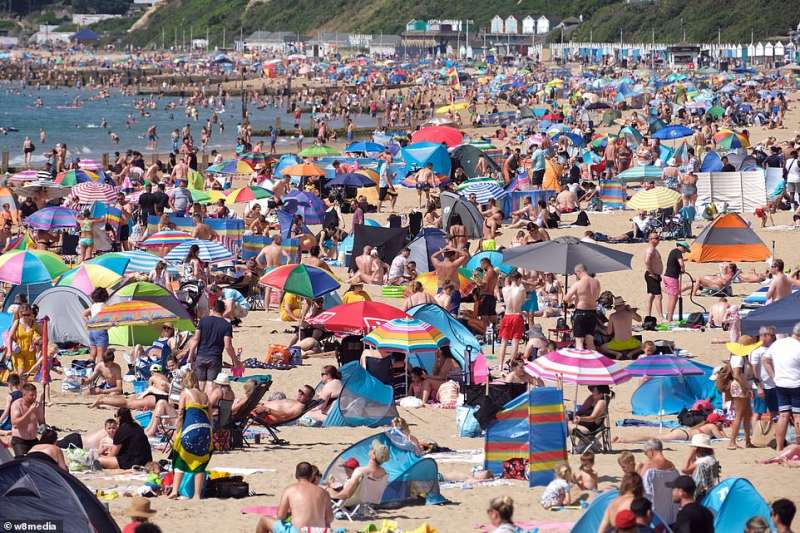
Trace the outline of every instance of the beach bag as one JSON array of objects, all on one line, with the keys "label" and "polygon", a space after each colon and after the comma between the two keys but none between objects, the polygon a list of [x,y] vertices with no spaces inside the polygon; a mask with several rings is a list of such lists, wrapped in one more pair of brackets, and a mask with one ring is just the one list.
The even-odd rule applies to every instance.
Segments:
[{"label": "beach bag", "polygon": [[457,382],[449,380],[441,384],[437,392],[437,398],[442,408],[448,408],[450,409],[455,408],[458,401],[459,390],[459,386]]},{"label": "beach bag", "polygon": [[775,440],[773,435],[774,433],[773,429],[774,425],[770,413],[762,414],[757,421],[752,424],[751,439],[754,446],[759,447],[769,447],[771,441],[774,442]]},{"label": "beach bag", "polygon": [[730,388],[731,382],[733,381],[732,368],[729,361],[725,361],[716,372],[715,388],[721,393],[728,393]]},{"label": "beach bag", "polygon": [[693,427],[705,421],[711,411],[703,409],[699,410],[690,410],[684,407],[677,416],[677,420],[682,426],[689,427]]},{"label": "beach bag", "polygon": [[271,344],[268,347],[265,358],[265,362],[269,364],[289,364],[290,360],[290,353],[287,346],[283,345]]},{"label": "beach bag", "polygon": [[71,472],[92,470],[94,465],[94,460],[91,451],[79,448],[70,443],[69,447],[63,450],[63,454],[66,462]]},{"label": "beach bag", "polygon": [[655,331],[657,324],[657,318],[653,316],[645,316],[642,322],[642,329],[646,331]]},{"label": "beach bag", "polygon": [[697,327],[701,327],[705,325],[706,321],[703,313],[699,312],[692,312],[687,318],[685,326],[690,328]]},{"label": "beach bag", "polygon": [[527,480],[528,464],[528,460],[520,458],[513,458],[502,462],[503,472],[502,479]]},{"label": "beach bag", "polygon": [[211,479],[207,481],[204,494],[205,497],[226,498],[246,498],[249,494],[249,484],[243,481],[243,476],[230,476]]},{"label": "beach bag", "polygon": [[590,225],[590,221],[588,216],[586,212],[584,211],[580,211],[573,225],[578,226],[588,226]]},{"label": "beach bag", "polygon": [[480,437],[481,433],[480,425],[474,415],[476,408],[472,406],[459,406],[456,410],[456,419],[459,437],[466,437],[471,438]]}]

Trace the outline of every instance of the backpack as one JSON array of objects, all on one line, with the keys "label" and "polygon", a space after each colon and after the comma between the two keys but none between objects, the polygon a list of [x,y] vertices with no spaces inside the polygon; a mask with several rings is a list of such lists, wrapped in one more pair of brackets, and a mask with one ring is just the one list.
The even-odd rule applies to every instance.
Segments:
[{"label": "backpack", "polygon": [[689,427],[693,427],[704,422],[708,416],[712,411],[704,409],[690,410],[684,407],[677,416],[677,420],[682,426]]},{"label": "backpack", "polygon": [[646,331],[655,331],[658,323],[656,317],[652,316],[645,316],[642,322],[642,329]]},{"label": "backpack", "polygon": [[732,368],[729,361],[725,361],[719,369],[717,370],[715,384],[717,390],[721,393],[726,393],[730,390],[730,385],[733,380]]},{"label": "backpack", "polygon": [[575,222],[574,223],[575,226],[588,226],[590,225],[590,221],[588,216],[586,212],[584,211],[580,211]]}]

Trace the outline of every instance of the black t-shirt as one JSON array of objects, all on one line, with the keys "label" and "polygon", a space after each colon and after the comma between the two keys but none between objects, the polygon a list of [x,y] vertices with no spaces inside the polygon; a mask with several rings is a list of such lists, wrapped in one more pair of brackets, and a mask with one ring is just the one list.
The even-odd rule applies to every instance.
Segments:
[{"label": "black t-shirt", "polygon": [[161,213],[168,204],[169,202],[169,198],[167,194],[159,190],[153,194],[153,202],[155,209],[156,213]]},{"label": "black t-shirt", "polygon": [[784,165],[783,160],[783,156],[780,154],[772,154],[767,157],[765,161],[766,166],[774,168],[782,168]]},{"label": "black t-shirt", "polygon": [[683,507],[678,513],[675,524],[672,528],[674,533],[714,533],[714,517],[711,511],[696,502],[692,502]]},{"label": "black t-shirt", "polygon": [[679,260],[681,260],[683,256],[683,251],[677,248],[673,248],[668,255],[664,273],[665,276],[676,279],[680,277],[681,267]]},{"label": "black t-shirt", "polygon": [[31,215],[37,211],[37,207],[35,203],[31,202],[31,203],[24,202],[20,205],[19,209],[23,219]]},{"label": "black t-shirt", "polygon": [[200,359],[221,359],[223,353],[225,336],[233,338],[233,333],[232,324],[223,318],[214,316],[206,316],[200,320],[197,329],[200,330],[200,339],[197,350],[197,357]]},{"label": "black t-shirt", "polygon": [[736,171],[735,166],[730,163],[727,163],[722,167],[721,172],[734,172]]},{"label": "black t-shirt", "polygon": [[149,441],[142,427],[137,424],[122,423],[119,427],[113,439],[113,444],[122,446],[116,458],[121,469],[128,469],[135,465],[144,465],[148,462],[152,461],[152,455]]},{"label": "black t-shirt", "polygon": [[155,213],[154,208],[155,199],[153,193],[149,193],[145,192],[139,196],[138,203],[142,213],[145,215],[150,215]]}]

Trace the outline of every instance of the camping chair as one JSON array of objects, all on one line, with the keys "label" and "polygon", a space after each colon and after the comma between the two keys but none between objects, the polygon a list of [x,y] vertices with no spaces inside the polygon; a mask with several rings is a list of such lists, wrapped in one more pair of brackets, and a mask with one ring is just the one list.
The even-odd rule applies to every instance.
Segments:
[{"label": "camping chair", "polygon": [[270,434],[272,443],[276,445],[288,445],[290,442],[279,437],[280,427],[293,424],[311,410],[323,404],[322,400],[312,400],[299,415],[291,419],[283,421],[277,424],[262,416],[254,414],[251,415],[252,422],[263,426],[268,432]]},{"label": "camping chair", "polygon": [[733,297],[733,289],[732,284],[735,277],[730,280],[724,286],[719,289],[711,287],[704,288],[699,291],[700,296],[715,297],[721,298],[724,297]]},{"label": "camping chair", "polygon": [[261,401],[272,385],[272,380],[258,383],[251,394],[238,409],[235,413],[231,412],[227,424],[224,425],[220,424],[218,431],[230,432],[231,440],[231,448],[242,447],[250,447],[244,436],[246,430],[252,422],[252,412]]},{"label": "camping chair", "polygon": [[589,450],[596,453],[607,453],[612,452],[610,434],[610,424],[609,417],[611,396],[607,395],[603,395],[606,402],[606,411],[605,415],[601,420],[598,428],[592,431],[580,425],[575,425],[569,436],[571,444],[571,453],[579,455]]},{"label": "camping chair", "polygon": [[221,399],[217,407],[218,413],[216,420],[212,419],[212,438],[215,452],[226,452],[231,450],[231,446],[232,440],[228,431],[221,429],[229,426],[232,414],[233,400]]},{"label": "camping chair", "polygon": [[378,502],[369,501],[376,498],[370,498],[366,492],[369,484],[364,482],[366,478],[362,478],[352,495],[348,498],[344,500],[334,500],[332,504],[334,516],[340,519],[343,517],[350,521],[374,518],[374,507],[381,504]]}]

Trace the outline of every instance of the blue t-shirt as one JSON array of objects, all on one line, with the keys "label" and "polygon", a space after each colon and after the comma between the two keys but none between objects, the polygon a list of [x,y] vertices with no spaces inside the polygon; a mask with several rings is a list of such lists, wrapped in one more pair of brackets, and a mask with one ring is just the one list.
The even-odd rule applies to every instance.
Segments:
[{"label": "blue t-shirt", "polygon": [[249,310],[249,305],[246,299],[238,290],[229,288],[223,288],[222,300],[230,300],[240,307],[244,308]]},{"label": "blue t-shirt", "polygon": [[535,150],[532,156],[532,169],[535,171],[545,170],[546,163],[545,162],[545,152],[540,148]]},{"label": "blue t-shirt", "polygon": [[233,329],[231,324],[226,319],[215,316],[206,316],[200,320],[197,328],[200,332],[200,339],[197,350],[197,359],[221,359],[225,345],[224,342],[225,337],[233,337]]}]

